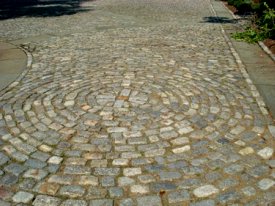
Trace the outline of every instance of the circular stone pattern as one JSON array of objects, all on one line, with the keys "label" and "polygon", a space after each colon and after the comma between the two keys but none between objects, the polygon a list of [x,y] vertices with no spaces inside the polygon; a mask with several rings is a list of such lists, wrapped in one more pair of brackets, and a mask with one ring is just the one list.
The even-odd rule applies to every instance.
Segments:
[{"label": "circular stone pattern", "polygon": [[[137,198],[138,203],[148,202],[160,204],[160,197],[155,194],[165,193],[168,203],[186,202],[197,197],[217,196],[221,203],[228,197],[240,197],[235,194],[220,194],[223,190],[257,186],[256,180],[250,177],[262,177],[270,175],[270,168],[263,162],[263,158],[255,153],[268,145],[271,137],[266,125],[268,120],[261,112],[246,83],[241,75],[223,38],[211,34],[216,31],[216,27],[187,26],[183,28],[167,25],[163,27],[118,29],[103,31],[93,35],[83,33],[61,37],[53,37],[49,40],[39,44],[33,55],[35,61],[27,75],[13,88],[1,93],[0,128],[2,151],[0,161],[2,170],[1,184],[12,186],[17,190],[25,190],[12,197],[15,202],[29,202],[35,193],[35,204],[48,201],[57,206],[63,198],[72,198],[77,200],[67,200],[69,204],[83,203],[83,200],[92,200],[94,204],[109,204],[109,198],[119,202],[127,202],[126,198]],[[163,31],[169,29],[169,35],[163,35]]]}]

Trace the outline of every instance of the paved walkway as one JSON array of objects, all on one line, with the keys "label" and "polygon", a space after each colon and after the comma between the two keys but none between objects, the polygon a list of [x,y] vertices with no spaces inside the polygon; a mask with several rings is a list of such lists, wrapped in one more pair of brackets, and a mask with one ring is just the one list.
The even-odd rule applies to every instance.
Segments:
[{"label": "paved walkway", "polygon": [[[82,3],[88,10],[73,15],[47,18],[22,18],[0,21],[0,35],[15,44],[20,44],[33,53],[33,63],[27,74],[17,83],[0,92],[0,166],[0,205],[68,206],[139,205],[157,206],[176,205],[209,206],[216,205],[274,205],[274,181],[273,138],[275,134],[275,128],[258,94],[238,60],[238,56],[221,31],[220,25],[209,21],[214,15],[210,2],[206,0],[104,0]],[[222,9],[220,2],[213,1],[216,7]]]},{"label": "paved walkway", "polygon": [[27,63],[27,58],[26,54],[22,50],[11,44],[3,42],[0,41],[0,90],[4,89],[5,88],[13,82],[19,77],[26,67]]}]

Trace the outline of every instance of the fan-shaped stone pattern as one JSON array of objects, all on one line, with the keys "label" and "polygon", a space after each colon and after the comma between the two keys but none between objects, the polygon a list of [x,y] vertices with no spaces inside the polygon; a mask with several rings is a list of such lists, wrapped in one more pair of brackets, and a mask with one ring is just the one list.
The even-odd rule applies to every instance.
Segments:
[{"label": "fan-shaped stone pattern", "polygon": [[[273,181],[271,168],[275,166],[270,159],[273,153],[271,135],[268,129],[269,119],[262,114],[235,62],[229,48],[216,25],[201,25],[198,13],[210,15],[207,1],[176,1],[169,3],[161,1],[143,2],[131,1],[116,1],[117,4],[105,1],[96,3],[99,9],[95,12],[102,12],[102,21],[108,23],[108,11],[117,17],[114,21],[119,23],[134,8],[131,18],[137,20],[133,23],[138,26],[151,16],[156,18],[167,15],[167,21],[160,20],[160,24],[141,27],[128,26],[117,28],[101,29],[97,32],[93,31],[95,20],[90,20],[86,25],[91,25],[90,32],[74,33],[64,36],[57,36],[36,44],[33,65],[27,75],[14,87],[1,93],[0,102],[1,165],[1,182],[4,191],[13,186],[13,192],[5,192],[5,201],[41,205],[47,203],[53,205],[90,205],[135,204],[161,205],[164,200],[170,204],[199,201],[195,198],[210,198],[214,200],[202,200],[202,204],[229,204],[239,201],[243,204],[255,201],[259,204],[271,201]],[[173,18],[177,15],[188,16],[186,5],[197,8],[190,24],[184,19],[175,22]],[[141,13],[153,8],[158,8],[140,19],[136,16],[137,8],[145,6],[145,10],[140,9]],[[92,13],[77,14],[80,19],[96,15]],[[65,18],[56,18],[58,25]],[[159,10],[166,11],[165,15],[161,14]],[[34,33],[35,29],[26,32]]]}]

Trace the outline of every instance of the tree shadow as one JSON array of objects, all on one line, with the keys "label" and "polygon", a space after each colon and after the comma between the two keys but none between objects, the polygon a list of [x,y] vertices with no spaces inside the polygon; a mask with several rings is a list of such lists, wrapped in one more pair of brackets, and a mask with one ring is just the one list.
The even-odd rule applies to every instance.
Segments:
[{"label": "tree shadow", "polygon": [[216,24],[214,23],[221,24],[234,24],[238,23],[239,20],[237,19],[233,19],[226,17],[222,17],[210,16],[208,17],[204,17],[203,19],[203,23],[212,23]]},{"label": "tree shadow", "polygon": [[50,17],[66,15],[72,15],[81,12],[86,12],[91,10],[91,8],[85,7],[81,7],[81,3],[86,0],[0,0],[0,20],[22,17]]}]

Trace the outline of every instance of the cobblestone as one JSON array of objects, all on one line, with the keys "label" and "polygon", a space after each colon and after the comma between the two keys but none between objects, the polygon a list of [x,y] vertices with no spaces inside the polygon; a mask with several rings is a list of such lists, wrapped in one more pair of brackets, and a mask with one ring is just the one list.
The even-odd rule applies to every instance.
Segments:
[{"label": "cobblestone", "polygon": [[2,178],[1,176],[1,181],[0,181],[2,185],[13,185],[17,183],[18,181],[18,177],[14,175],[10,174],[5,174]]},{"label": "cobblestone", "polygon": [[224,193],[223,193],[218,196],[217,199],[219,203],[224,204],[229,204],[240,199],[241,198],[241,194],[240,196],[237,192],[233,191],[229,191]]},{"label": "cobblestone", "polygon": [[35,169],[30,169],[28,170],[24,173],[23,177],[28,178],[32,178],[38,180],[40,180],[47,176],[48,172],[44,171],[45,170]]},{"label": "cobblestone", "polygon": [[270,159],[268,158],[272,157],[273,153],[274,152],[272,148],[268,147],[265,148],[259,151],[258,152],[257,154],[261,156],[261,157],[265,159]]},{"label": "cobblestone", "polygon": [[119,206],[133,206],[134,204],[133,200],[129,198],[125,198],[127,199],[122,199],[119,204]]},{"label": "cobblestone", "polygon": [[63,202],[62,202],[61,206],[88,206],[87,202],[83,200],[67,200]]},{"label": "cobblestone", "polygon": [[137,205],[140,206],[147,205],[158,206],[162,206],[160,197],[156,196],[145,196],[137,198]]},{"label": "cobblestone", "polygon": [[266,178],[264,179],[262,179],[262,180],[258,182],[258,187],[263,190],[267,190],[272,187],[275,183],[273,180]]},{"label": "cobblestone", "polygon": [[111,198],[113,198],[122,197],[124,192],[123,193],[123,189],[118,187],[113,187],[109,189],[109,194]]},{"label": "cobblestone", "polygon": [[10,206],[12,205],[8,202],[1,200],[0,199],[0,204],[3,206]]},{"label": "cobblestone", "polygon": [[113,201],[108,199],[102,199],[100,200],[92,200],[89,205],[90,206],[113,206]]},{"label": "cobblestone", "polygon": [[85,189],[83,187],[75,185],[71,185],[69,186],[65,186],[61,187],[59,191],[60,195],[71,197],[73,198],[80,197],[85,193]]},{"label": "cobblestone", "polygon": [[245,195],[249,196],[253,196],[257,193],[256,192],[255,188],[254,188],[250,186],[248,187],[246,187],[242,189],[242,191]]},{"label": "cobblestone", "polygon": [[58,206],[61,202],[61,200],[57,198],[49,196],[42,195],[38,195],[35,199],[33,203],[34,206],[43,206],[47,205]]},{"label": "cobblestone", "polygon": [[168,196],[168,201],[171,205],[171,203],[176,203],[180,202],[187,201],[191,198],[190,197],[189,193],[185,190],[178,190],[178,191],[170,193]]},{"label": "cobblestone", "polygon": [[[190,205],[260,205],[272,201],[274,182],[274,151],[273,146],[275,128],[269,116],[263,112],[263,105],[257,103],[260,98],[247,75],[241,68],[234,49],[230,47],[221,30],[221,24],[208,21],[208,17],[215,17],[211,4],[217,10],[225,10],[220,1],[208,0],[164,0],[106,0],[102,1],[82,1],[79,8],[84,10],[70,15],[43,17],[29,17],[0,20],[0,34],[2,39],[18,44],[32,52],[33,62],[23,77],[0,92],[0,182],[5,188],[0,187],[0,195],[3,200],[3,205],[27,204],[36,206],[45,205],[57,206],[78,205],[148,205],[152,206],[185,204]],[[229,23],[223,26],[232,27],[237,25]],[[11,191],[5,187],[12,187]]]},{"label": "cobblestone", "polygon": [[20,191],[18,192],[14,195],[12,199],[13,199],[14,202],[19,203],[28,203],[33,199],[34,195],[30,193]]},{"label": "cobblestone", "polygon": [[215,206],[216,205],[214,200],[202,200],[204,201],[195,202],[197,203],[193,203],[189,206]]},{"label": "cobblestone", "polygon": [[194,195],[198,197],[206,197],[211,195],[214,194],[218,193],[220,191],[217,188],[212,185],[205,185],[203,186],[202,186],[198,188],[193,191]]},{"label": "cobblestone", "polygon": [[22,173],[27,169],[27,167],[14,163],[13,163],[9,165],[7,166],[6,166],[4,170],[7,172],[11,173],[16,176],[18,176]]},{"label": "cobblestone", "polygon": [[0,165],[3,165],[9,161],[9,158],[5,155],[2,153],[0,153]]}]

